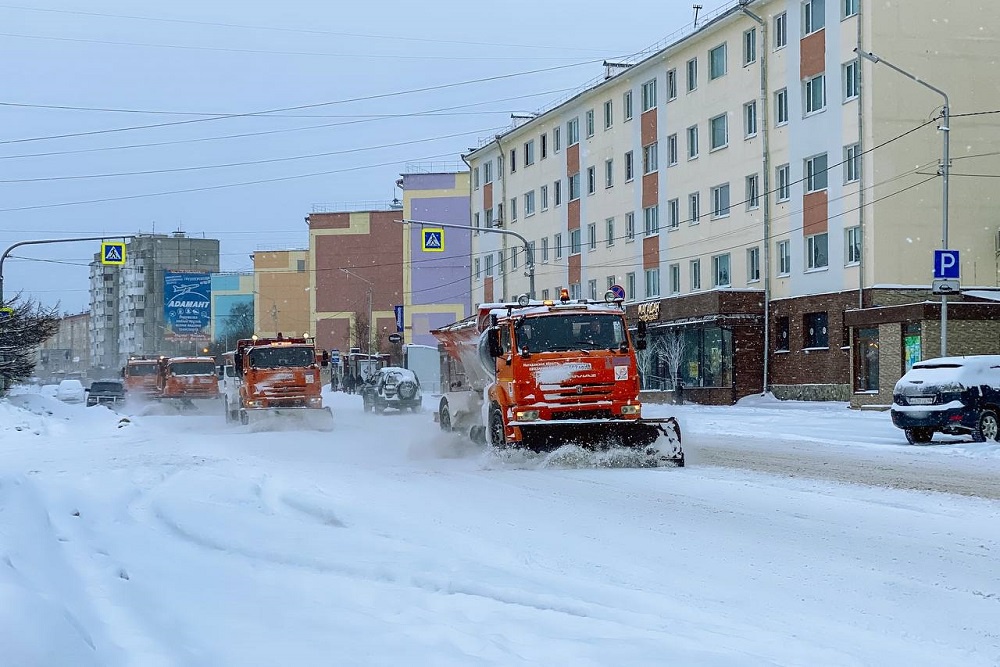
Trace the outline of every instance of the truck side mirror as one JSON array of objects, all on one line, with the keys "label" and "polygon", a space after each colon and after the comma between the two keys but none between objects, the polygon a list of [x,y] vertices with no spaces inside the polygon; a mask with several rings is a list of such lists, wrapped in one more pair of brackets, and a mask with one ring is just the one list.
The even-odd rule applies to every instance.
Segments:
[{"label": "truck side mirror", "polygon": [[489,329],[488,334],[488,343],[490,356],[495,359],[504,355],[500,340],[500,330],[494,327]]}]

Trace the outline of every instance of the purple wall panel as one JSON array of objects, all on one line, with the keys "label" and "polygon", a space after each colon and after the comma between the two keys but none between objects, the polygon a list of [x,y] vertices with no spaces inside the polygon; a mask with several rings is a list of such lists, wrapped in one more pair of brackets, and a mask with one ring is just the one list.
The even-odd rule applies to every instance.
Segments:
[{"label": "purple wall panel", "polygon": [[439,174],[404,174],[404,189],[412,192],[422,190],[453,190],[456,186],[456,173],[441,173]]},{"label": "purple wall panel", "polygon": [[[412,302],[417,305],[462,303],[469,309],[471,293],[470,255],[471,251],[471,232],[466,229],[445,229],[445,252],[422,252],[421,247],[421,233],[419,225],[411,225],[412,257],[411,276]],[[413,219],[463,225],[468,225],[469,215],[469,199],[465,197],[442,197],[422,199],[415,198],[411,200],[411,212]]]}]

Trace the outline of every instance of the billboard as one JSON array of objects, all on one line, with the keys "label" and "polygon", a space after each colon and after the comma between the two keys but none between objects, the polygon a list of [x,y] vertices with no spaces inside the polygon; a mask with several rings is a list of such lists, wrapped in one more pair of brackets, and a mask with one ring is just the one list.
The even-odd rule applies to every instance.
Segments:
[{"label": "billboard", "polygon": [[211,273],[177,272],[164,271],[164,316],[165,328],[164,339],[168,341],[181,342],[210,342],[211,324]]}]

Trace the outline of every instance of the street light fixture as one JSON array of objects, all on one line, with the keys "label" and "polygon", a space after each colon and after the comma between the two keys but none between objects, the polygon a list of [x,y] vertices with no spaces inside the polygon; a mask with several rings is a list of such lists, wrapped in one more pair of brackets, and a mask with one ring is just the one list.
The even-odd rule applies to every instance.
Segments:
[{"label": "street light fixture", "polygon": [[[923,86],[942,96],[944,100],[942,112],[942,124],[937,128],[943,132],[943,153],[940,171],[943,180],[942,207],[942,249],[948,250],[949,204],[950,136],[950,105],[948,95],[942,90],[930,84],[913,74],[904,70],[875,54],[855,48],[855,53],[874,64],[882,64]],[[940,356],[947,357],[947,342],[948,294],[941,293],[941,333]]]}]

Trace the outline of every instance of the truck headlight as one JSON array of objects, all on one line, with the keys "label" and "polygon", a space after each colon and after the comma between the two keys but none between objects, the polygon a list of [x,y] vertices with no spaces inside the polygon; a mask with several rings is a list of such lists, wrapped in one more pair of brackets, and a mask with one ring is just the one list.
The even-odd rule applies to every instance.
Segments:
[{"label": "truck headlight", "polygon": [[517,421],[534,421],[539,419],[539,410],[525,410],[523,411],[517,411],[515,414]]},{"label": "truck headlight", "polygon": [[310,406],[322,406],[322,397],[311,397],[307,399]]},{"label": "truck headlight", "polygon": [[629,405],[623,405],[621,409],[621,415],[636,415],[640,414],[641,408],[641,404],[631,404]]},{"label": "truck headlight", "polygon": [[250,400],[246,402],[247,407],[254,408],[258,408],[263,406],[263,400]]}]

